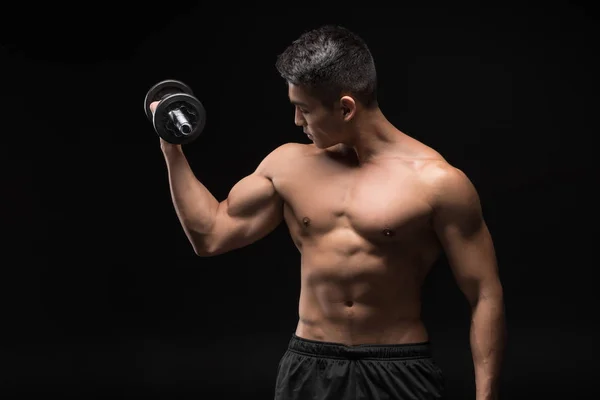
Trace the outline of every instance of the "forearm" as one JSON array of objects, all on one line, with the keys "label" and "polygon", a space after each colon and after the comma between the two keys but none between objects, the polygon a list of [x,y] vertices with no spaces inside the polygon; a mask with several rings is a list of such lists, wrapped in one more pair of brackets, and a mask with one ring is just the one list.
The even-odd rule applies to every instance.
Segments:
[{"label": "forearm", "polygon": [[498,396],[498,384],[506,337],[506,332],[503,299],[501,288],[491,293],[481,295],[474,306],[472,312],[472,319],[470,335],[470,341],[474,365],[477,400],[496,400]]},{"label": "forearm", "polygon": [[219,204],[217,200],[203,184],[199,182],[191,168],[180,146],[165,146],[163,150],[167,167],[170,190],[173,204],[180,222],[187,236],[197,253],[207,246],[204,242],[214,224]]}]

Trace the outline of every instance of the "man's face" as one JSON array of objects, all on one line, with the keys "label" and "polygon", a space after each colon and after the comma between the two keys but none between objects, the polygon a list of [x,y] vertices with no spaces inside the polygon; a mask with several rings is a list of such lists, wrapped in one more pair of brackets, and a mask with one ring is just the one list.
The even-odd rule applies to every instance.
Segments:
[{"label": "man's face", "polygon": [[307,91],[299,85],[288,84],[288,94],[290,101],[295,107],[294,121],[296,125],[302,127],[304,132],[314,143],[318,148],[327,148],[342,142],[344,137],[344,127],[345,129],[343,114],[339,105],[336,105],[332,111],[323,106],[319,100],[309,95]]}]

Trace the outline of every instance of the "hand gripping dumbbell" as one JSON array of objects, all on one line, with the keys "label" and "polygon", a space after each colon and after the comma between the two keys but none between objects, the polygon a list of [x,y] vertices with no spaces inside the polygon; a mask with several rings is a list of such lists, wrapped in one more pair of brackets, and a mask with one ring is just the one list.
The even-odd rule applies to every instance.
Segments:
[{"label": "hand gripping dumbbell", "polygon": [[[155,130],[159,136],[167,142],[174,144],[184,144],[189,143],[196,139],[203,130],[205,125],[206,117],[206,111],[202,104],[193,94],[191,88],[182,82],[177,80],[164,80],[151,87],[148,91],[145,97],[144,104],[146,116],[153,124]],[[156,101],[159,101],[153,114],[150,108],[150,104]]]}]

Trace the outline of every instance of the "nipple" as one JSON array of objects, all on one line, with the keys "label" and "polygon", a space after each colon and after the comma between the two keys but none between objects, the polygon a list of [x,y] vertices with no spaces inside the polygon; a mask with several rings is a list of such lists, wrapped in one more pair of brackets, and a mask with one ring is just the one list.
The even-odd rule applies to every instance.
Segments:
[{"label": "nipple", "polygon": [[384,229],[383,232],[384,236],[389,237],[390,237],[394,236],[395,232],[388,228]]},{"label": "nipple", "polygon": [[308,217],[304,217],[302,221],[303,225],[306,227],[308,227],[310,224],[310,219]]}]

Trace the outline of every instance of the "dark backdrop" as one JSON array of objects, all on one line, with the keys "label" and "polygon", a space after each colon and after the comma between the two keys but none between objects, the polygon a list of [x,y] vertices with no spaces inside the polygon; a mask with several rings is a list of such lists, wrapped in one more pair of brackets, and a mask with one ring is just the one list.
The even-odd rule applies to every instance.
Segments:
[{"label": "dark backdrop", "polygon": [[[13,4],[5,10],[1,38],[2,192],[2,288],[0,397],[4,399],[54,394],[81,399],[104,395],[108,398],[271,398],[277,364],[296,325],[299,288],[299,256],[284,226],[254,245],[211,259],[196,258],[182,231],[171,204],[164,161],[154,132],[143,111],[143,98],[150,85],[169,77],[187,82],[207,109],[207,125],[201,138],[184,148],[195,173],[221,200],[236,181],[252,171],[268,152],[286,141],[307,141],[294,122],[284,83],[274,69],[275,56],[304,30],[326,23],[340,23],[360,33],[370,45],[379,69],[381,109],[399,128],[441,152],[452,163],[466,172],[479,190],[488,224],[495,240],[506,295],[509,341],[502,381],[503,399],[581,398],[594,384],[596,337],[591,304],[595,300],[593,220],[598,208],[592,192],[597,182],[592,138],[596,133],[597,18],[589,9],[566,2],[538,8],[401,7],[394,9],[365,9],[345,3],[334,3],[335,13],[301,4],[285,9],[220,7],[217,12],[185,1],[135,7],[122,4],[51,5]],[[473,375],[468,342],[469,310],[448,269],[445,259],[441,259],[427,282],[423,313],[452,399],[473,399]]]}]

